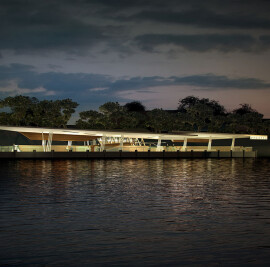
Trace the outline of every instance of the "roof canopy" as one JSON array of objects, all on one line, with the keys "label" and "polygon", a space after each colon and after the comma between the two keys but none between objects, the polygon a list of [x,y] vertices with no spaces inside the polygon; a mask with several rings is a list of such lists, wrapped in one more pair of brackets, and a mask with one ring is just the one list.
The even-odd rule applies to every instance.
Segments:
[{"label": "roof canopy", "polygon": [[31,140],[39,140],[48,139],[49,134],[53,134],[53,141],[86,141],[96,139],[104,136],[109,137],[137,138],[149,139],[153,139],[172,140],[176,142],[180,142],[186,139],[191,140],[194,142],[205,142],[210,139],[224,139],[241,138],[262,139],[267,140],[267,135],[260,135],[240,134],[220,133],[198,132],[186,132],[162,133],[140,132],[117,131],[97,130],[90,130],[68,129],[58,129],[48,128],[30,127],[8,126],[0,126],[0,130],[19,132]]}]

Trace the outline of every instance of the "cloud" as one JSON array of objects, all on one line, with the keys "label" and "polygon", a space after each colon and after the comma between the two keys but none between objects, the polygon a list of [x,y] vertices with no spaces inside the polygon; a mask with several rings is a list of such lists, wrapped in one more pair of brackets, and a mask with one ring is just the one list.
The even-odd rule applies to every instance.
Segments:
[{"label": "cloud", "polygon": [[254,78],[231,78],[226,76],[210,74],[199,75],[179,76],[164,77],[160,76],[117,78],[107,75],[89,73],[72,73],[50,72],[39,73],[30,65],[12,64],[8,66],[0,65],[0,92],[5,93],[9,92],[21,94],[39,94],[45,96],[52,96],[64,98],[70,97],[83,101],[90,99],[94,101],[103,99],[103,103],[107,99],[116,99],[117,92],[132,90],[141,91],[150,88],[176,86],[191,86],[198,90],[256,90],[261,89],[266,90],[270,89],[270,84],[262,80]]},{"label": "cloud", "polygon": [[118,80],[112,83],[109,88],[114,91],[139,90],[151,87],[170,86],[177,86],[175,85],[184,86],[194,86],[194,88],[198,88],[209,90],[215,90],[238,89],[245,90],[270,89],[270,83],[254,78],[230,78],[226,76],[217,75],[211,74],[205,74],[203,75],[193,75],[181,77],[173,76],[167,78],[167,77],[154,76],[150,77],[136,77],[128,79],[122,80]]},{"label": "cloud", "polygon": [[1,20],[0,33],[1,39],[0,46],[0,50],[11,49],[21,53],[26,51],[31,52],[42,50],[46,51],[55,50],[60,50],[69,53],[81,54],[82,50],[89,49],[101,43],[110,41],[116,32],[121,30],[124,27],[108,24],[98,23],[94,20],[89,18],[95,17],[95,12],[89,9],[87,13],[83,10],[83,6],[76,4],[71,1],[59,1],[60,3],[53,1],[30,1],[32,0],[21,3],[18,1],[1,1],[0,6],[0,12]]},{"label": "cloud", "polygon": [[104,28],[93,25],[84,25],[81,23],[77,22],[64,25],[56,25],[52,27],[48,26],[38,26],[34,25],[26,26],[19,26],[12,28],[12,26],[0,31],[1,38],[0,49],[12,49],[19,52],[38,50],[43,50],[47,51],[52,50],[61,50],[72,54],[79,54],[81,53],[80,49],[89,49],[93,46],[105,41],[109,38],[105,34],[105,26]]},{"label": "cloud", "polygon": [[[11,94],[40,94],[40,96],[52,96],[64,98],[70,97],[71,98],[79,98],[83,101],[86,93],[90,90],[88,89],[103,88],[110,86],[113,81],[112,77],[105,75],[81,73],[72,73],[50,72],[38,73],[33,66],[18,64],[11,64],[7,66],[0,64],[0,91],[5,97],[8,92]],[[95,95],[96,91],[91,94]]]},{"label": "cloud", "polygon": [[106,87],[99,87],[95,88],[90,88],[89,90],[90,92],[94,92],[107,90],[110,88]]},{"label": "cloud", "polygon": [[[244,29],[248,31],[252,29],[259,29],[266,30],[270,29],[270,21],[268,17],[269,9],[266,1],[258,1],[261,3],[256,5],[251,1],[224,1],[218,4],[211,0],[200,1],[196,0],[191,0],[187,2],[172,0],[165,1],[159,0],[145,0],[132,1],[120,0],[116,1],[110,0],[80,0],[76,1],[68,0],[55,1],[51,0],[43,1],[30,0],[26,1],[2,0],[0,4],[0,14],[1,18],[0,33],[1,38],[0,50],[11,50],[21,54],[28,53],[40,53],[58,51],[73,55],[78,55],[104,53],[116,52],[126,56],[134,53],[132,41],[135,37],[136,42],[143,50],[148,52],[152,51],[154,46],[172,44],[182,47],[190,51],[208,51],[212,50],[223,51],[253,51],[263,50],[270,46],[262,39],[258,40],[251,35],[235,34],[222,35],[219,30],[228,29]],[[174,35],[164,34],[164,28],[156,21],[166,26],[171,23],[191,26],[190,35]],[[198,26],[217,30],[217,34],[192,35]],[[264,46],[255,46],[259,40]],[[151,26],[144,23],[148,21],[154,22]],[[134,36],[144,31],[144,35]],[[154,32],[159,34],[149,34]]]},{"label": "cloud", "polygon": [[255,38],[250,35],[242,34],[197,34],[193,35],[191,34],[187,35],[159,34],[143,34],[145,35],[140,35],[135,38],[135,41],[137,45],[141,50],[149,52],[157,52],[156,48],[160,46],[164,46],[173,45],[177,46],[189,51],[201,52],[205,52],[214,50],[222,52],[231,52],[235,51],[250,52],[259,51],[263,48],[264,49],[269,49],[270,42],[267,42],[268,39],[265,36],[258,39]]},{"label": "cloud", "polygon": [[263,45],[268,46],[270,45],[270,35],[262,35],[261,37],[260,35],[260,40]]},{"label": "cloud", "polygon": [[33,89],[26,88],[22,88],[18,87],[18,85],[16,81],[12,80],[8,82],[3,86],[2,87],[0,83],[0,93],[4,96],[9,95],[7,96],[24,95],[35,95],[37,94],[45,96],[53,96],[57,93],[56,92],[51,90],[47,90],[47,89],[42,87],[38,87]]},{"label": "cloud", "polygon": [[233,28],[242,29],[270,29],[270,20],[267,18],[253,17],[255,16],[251,14],[247,15],[243,15],[232,11],[232,12],[223,14],[222,11],[217,12],[204,8],[195,8],[176,12],[174,9],[170,10],[149,11],[149,10],[144,11],[128,16],[120,16],[116,18],[122,21],[138,20],[141,21],[152,21],[162,23],[171,23],[178,24],[191,25],[202,28],[235,29]]},{"label": "cloud", "polygon": [[249,90],[266,89],[270,89],[270,83],[268,83],[262,80],[254,78],[230,78],[226,76],[209,74],[205,74],[207,75],[194,75],[183,77],[172,77],[170,78],[174,79],[174,84],[179,85],[187,85],[196,87],[200,87],[206,89],[216,90],[233,89]]}]

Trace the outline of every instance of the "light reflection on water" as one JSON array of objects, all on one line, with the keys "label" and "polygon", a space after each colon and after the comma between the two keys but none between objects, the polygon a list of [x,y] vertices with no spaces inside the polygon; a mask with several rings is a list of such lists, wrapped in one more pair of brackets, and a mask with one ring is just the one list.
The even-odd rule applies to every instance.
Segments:
[{"label": "light reflection on water", "polygon": [[22,265],[45,266],[134,265],[168,265],[172,266],[187,265],[255,265],[270,263],[270,167],[268,159],[194,159],[168,160],[130,160],[40,160],[0,161],[0,241],[0,264],[7,266],[18,266]]}]

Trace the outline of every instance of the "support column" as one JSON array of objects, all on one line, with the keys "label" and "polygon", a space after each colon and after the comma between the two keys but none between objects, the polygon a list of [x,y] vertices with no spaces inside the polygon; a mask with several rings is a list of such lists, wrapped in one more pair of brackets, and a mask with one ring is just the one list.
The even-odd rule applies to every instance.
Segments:
[{"label": "support column", "polygon": [[42,143],[43,151],[46,152],[46,140],[42,140]]},{"label": "support column", "polygon": [[106,136],[102,136],[101,145],[101,150],[103,153],[103,150],[105,150]]},{"label": "support column", "polygon": [[210,136],[208,144],[208,148],[207,151],[211,151],[212,139]]},{"label": "support column", "polygon": [[235,137],[232,138],[231,150],[233,151],[235,146]]},{"label": "support column", "polygon": [[187,145],[187,138],[184,138],[184,141],[183,146],[181,150],[182,151],[186,151]]},{"label": "support column", "polygon": [[161,138],[159,137],[157,145],[157,151],[160,151],[161,149]]},{"label": "support column", "polygon": [[51,147],[53,135],[53,132],[50,132],[48,135],[48,139],[47,144],[46,151],[49,152],[51,151]]},{"label": "support column", "polygon": [[142,137],[141,142],[143,145],[144,147],[145,145],[145,143],[143,138]]},{"label": "support column", "polygon": [[120,140],[120,150],[123,150],[123,142],[124,140],[123,135],[121,135]]},{"label": "support column", "polygon": [[67,151],[70,151],[72,146],[72,141],[68,141],[67,147]]},{"label": "support column", "polygon": [[42,143],[43,151],[46,152],[46,140],[44,139],[44,135],[42,131]]}]

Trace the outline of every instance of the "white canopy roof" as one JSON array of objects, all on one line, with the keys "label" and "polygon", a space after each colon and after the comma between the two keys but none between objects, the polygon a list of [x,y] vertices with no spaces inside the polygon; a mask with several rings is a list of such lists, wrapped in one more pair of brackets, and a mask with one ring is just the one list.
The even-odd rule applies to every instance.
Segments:
[{"label": "white canopy roof", "polygon": [[38,133],[49,134],[47,133],[66,135],[76,135],[97,137],[98,138],[103,136],[110,137],[136,138],[151,139],[174,140],[184,140],[185,138],[192,139],[224,139],[241,138],[260,139],[267,140],[267,135],[260,135],[242,134],[220,133],[198,132],[184,132],[163,133],[141,132],[133,132],[113,130],[93,130],[67,129],[48,128],[30,127],[8,126],[0,126],[0,130],[12,131],[16,132],[25,133]]}]

